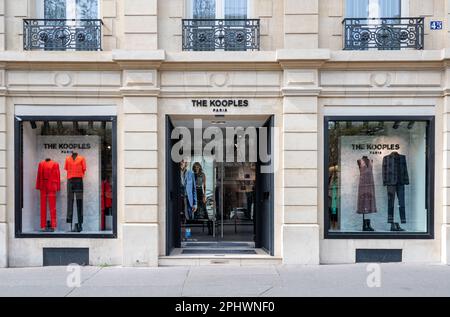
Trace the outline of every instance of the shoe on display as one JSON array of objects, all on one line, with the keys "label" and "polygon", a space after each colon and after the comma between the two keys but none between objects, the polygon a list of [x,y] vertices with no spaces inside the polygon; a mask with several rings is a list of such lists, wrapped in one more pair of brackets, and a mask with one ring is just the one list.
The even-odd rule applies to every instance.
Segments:
[{"label": "shoe on display", "polygon": [[391,227],[390,231],[397,231],[397,227],[396,227],[395,223],[391,223]]},{"label": "shoe on display", "polygon": [[371,227],[370,220],[371,219],[365,219],[363,222],[363,231],[370,232],[376,231]]},{"label": "shoe on display", "polygon": [[369,220],[371,219],[367,220],[367,231],[372,231],[372,232],[376,230],[372,228],[371,225],[371,220]]},{"label": "shoe on display", "polygon": [[399,224],[400,223],[395,223],[396,231],[402,232],[406,230],[402,228],[401,228]]}]

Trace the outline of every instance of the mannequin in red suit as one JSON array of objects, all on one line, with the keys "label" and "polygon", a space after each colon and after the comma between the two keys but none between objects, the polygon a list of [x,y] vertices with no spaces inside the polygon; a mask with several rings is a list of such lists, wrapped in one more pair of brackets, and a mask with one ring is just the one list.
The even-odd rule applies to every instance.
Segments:
[{"label": "mannequin in red suit", "polygon": [[[48,158],[45,160],[40,162],[38,166],[38,170],[36,184],[36,189],[40,191],[40,202],[41,220],[40,225],[42,231],[53,231],[57,228],[56,217],[56,194],[60,189],[60,175],[59,164]],[[47,200],[49,205],[50,213],[50,228],[47,228]]]},{"label": "mannequin in red suit", "polygon": [[109,179],[106,179],[102,181],[101,188],[101,230],[106,230],[105,225],[106,215],[110,210],[112,207],[112,189],[111,185],[108,180]]}]

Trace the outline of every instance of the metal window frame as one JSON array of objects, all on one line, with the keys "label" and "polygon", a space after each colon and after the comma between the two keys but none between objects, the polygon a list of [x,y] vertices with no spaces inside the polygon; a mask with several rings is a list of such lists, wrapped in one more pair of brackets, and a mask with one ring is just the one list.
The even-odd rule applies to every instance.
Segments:
[{"label": "metal window frame", "polygon": [[[435,238],[434,226],[435,214],[435,153],[435,116],[324,116],[324,164],[323,193],[324,239],[374,239],[411,240],[415,239],[432,240]],[[426,135],[426,200],[428,213],[427,218],[427,232],[422,233],[416,232],[398,232],[394,233],[384,232],[330,232],[330,220],[328,215],[329,203],[328,199],[329,159],[329,149],[330,145],[328,125],[330,121],[353,121],[358,122],[381,121],[420,121],[427,122]]]},{"label": "metal window frame", "polygon": [[[115,239],[118,237],[117,230],[118,226],[117,211],[117,116],[21,116],[17,115],[14,119],[14,169],[15,181],[14,185],[15,191],[14,197],[15,209],[15,238],[65,238],[88,239]],[[28,122],[31,121],[66,121],[70,122],[75,121],[104,121],[112,123],[112,183],[113,204],[112,208],[113,222],[113,233],[91,233],[87,234],[79,233],[23,233],[22,228],[21,191],[23,184],[23,179],[21,179],[21,173],[22,169],[16,164],[23,165],[23,160],[21,150],[23,142],[22,126],[23,122]]]}]

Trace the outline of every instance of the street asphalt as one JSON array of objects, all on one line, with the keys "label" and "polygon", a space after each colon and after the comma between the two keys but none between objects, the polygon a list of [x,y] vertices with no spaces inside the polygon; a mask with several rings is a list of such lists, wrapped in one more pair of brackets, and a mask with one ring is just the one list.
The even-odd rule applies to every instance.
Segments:
[{"label": "street asphalt", "polygon": [[450,266],[437,264],[433,265],[385,264],[377,265],[356,264],[350,265],[294,266],[205,266],[183,267],[133,268],[111,267],[84,267],[69,271],[67,267],[19,268],[0,269],[0,296],[54,296],[59,297],[72,296],[105,297],[150,296],[188,297],[195,296],[240,297],[305,296],[367,296],[371,297],[388,296],[450,296]]}]

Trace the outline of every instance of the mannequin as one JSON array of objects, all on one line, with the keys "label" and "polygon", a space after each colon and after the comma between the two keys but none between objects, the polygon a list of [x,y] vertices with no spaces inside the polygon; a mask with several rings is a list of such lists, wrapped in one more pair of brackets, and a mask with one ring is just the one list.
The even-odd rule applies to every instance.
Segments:
[{"label": "mannequin", "polygon": [[111,185],[109,181],[109,177],[105,177],[101,184],[101,229],[102,231],[106,230],[106,216],[111,214],[112,202],[112,189]]},{"label": "mannequin", "polygon": [[363,215],[363,224],[362,231],[375,231],[371,226],[370,219],[365,219],[366,214],[377,213],[375,190],[373,172],[373,161],[366,156],[364,156],[357,161],[360,173],[359,183],[358,190],[357,209],[357,213]]},{"label": "mannequin", "polygon": [[383,181],[383,185],[387,187],[388,201],[388,221],[391,225],[391,231],[406,231],[396,222],[394,222],[394,209],[395,197],[397,196],[398,200],[400,219],[402,224],[406,224],[405,199],[405,185],[409,185],[409,178],[406,160],[406,156],[402,155],[395,151],[390,154],[385,156],[383,159],[382,167]]},{"label": "mannequin", "polygon": [[[67,174],[67,201],[68,205],[67,210],[67,221],[70,225],[70,230],[73,232],[82,232],[83,216],[83,178],[85,174],[86,170],[86,162],[84,157],[75,152],[71,155],[66,157],[65,165],[64,169],[66,170]],[[73,208],[74,200],[76,200],[77,210],[78,222],[75,226],[75,229],[73,229]]]},{"label": "mannequin", "polygon": [[338,170],[338,166],[337,165],[329,167],[329,171],[328,189],[329,209],[329,215],[330,219],[331,229],[334,230],[338,229],[338,222],[339,204],[340,206],[339,197],[339,187]]},{"label": "mannequin", "polygon": [[181,207],[182,220],[185,224],[187,220],[192,220],[197,209],[197,197],[195,177],[193,172],[187,169],[187,160],[183,159],[180,163],[180,191]]},{"label": "mannequin", "polygon": [[[48,232],[54,232],[57,226],[56,215],[56,196],[58,191],[60,191],[60,173],[59,164],[53,161],[49,158],[47,158],[38,164],[38,170],[36,182],[36,189],[40,191],[40,203],[41,221],[40,223],[41,231]],[[50,214],[50,221],[47,221],[47,202],[48,202]]]}]

